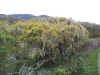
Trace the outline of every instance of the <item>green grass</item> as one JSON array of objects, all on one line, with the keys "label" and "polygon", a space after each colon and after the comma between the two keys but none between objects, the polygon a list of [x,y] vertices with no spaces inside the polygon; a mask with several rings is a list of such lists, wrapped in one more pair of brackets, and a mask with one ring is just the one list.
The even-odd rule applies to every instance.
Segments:
[{"label": "green grass", "polygon": [[0,47],[0,52],[8,52],[10,50],[8,48],[2,47],[1,49]]},{"label": "green grass", "polygon": [[87,69],[87,74],[90,75],[98,75],[98,54],[100,53],[100,49],[98,49],[93,51],[92,51],[85,54],[85,60],[88,62],[86,64],[87,66],[86,71]]}]

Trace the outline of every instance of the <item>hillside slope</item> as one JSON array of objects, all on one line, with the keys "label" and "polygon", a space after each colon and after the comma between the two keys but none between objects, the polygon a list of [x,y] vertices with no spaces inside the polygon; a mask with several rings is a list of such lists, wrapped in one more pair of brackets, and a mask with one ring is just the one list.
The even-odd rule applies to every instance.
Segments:
[{"label": "hillside slope", "polygon": [[28,20],[32,18],[43,18],[41,17],[45,18],[48,18],[50,16],[44,15],[37,16],[30,14],[12,14],[7,16],[13,17],[17,19]]}]

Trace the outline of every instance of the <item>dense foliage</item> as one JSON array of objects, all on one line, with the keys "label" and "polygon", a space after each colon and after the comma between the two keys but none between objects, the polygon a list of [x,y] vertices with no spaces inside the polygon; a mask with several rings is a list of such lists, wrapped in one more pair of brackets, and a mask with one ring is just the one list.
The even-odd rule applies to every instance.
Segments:
[{"label": "dense foliage", "polygon": [[81,22],[81,24],[85,26],[88,30],[90,33],[90,37],[93,38],[99,38],[100,36],[100,25],[98,24],[85,22]]},{"label": "dense foliage", "polygon": [[[5,75],[11,72],[18,72],[23,64],[24,64],[28,67],[31,66],[35,70],[37,71],[42,68],[46,68],[47,67],[52,69],[54,75],[60,75],[58,74],[67,75],[80,74],[84,72],[84,68],[82,63],[83,63],[80,52],[84,51],[83,50],[82,48],[84,45],[88,40],[89,34],[86,28],[79,24],[75,23],[67,22],[65,18],[49,18],[47,22],[46,20],[48,19],[42,18],[35,18],[37,19],[33,19],[26,21],[21,21],[11,24],[10,25],[2,22],[0,22],[0,56],[1,61],[0,68],[0,75],[3,75],[5,72]],[[3,54],[2,52],[3,50]],[[3,59],[5,60],[2,60]]]}]

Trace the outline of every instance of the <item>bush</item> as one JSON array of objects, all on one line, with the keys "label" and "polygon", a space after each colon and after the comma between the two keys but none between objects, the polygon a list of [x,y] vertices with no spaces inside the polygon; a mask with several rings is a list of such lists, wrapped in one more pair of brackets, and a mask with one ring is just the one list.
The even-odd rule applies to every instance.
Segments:
[{"label": "bush", "polygon": [[53,75],[68,75],[65,71],[64,69],[58,68],[57,68]]},{"label": "bush", "polygon": [[26,44],[25,48],[28,48],[28,49],[27,53],[29,50],[29,48],[39,48],[42,50],[39,50],[43,53],[41,53],[44,58],[56,57],[60,55],[61,56],[70,56],[73,52],[75,53],[79,52],[82,45],[84,45],[84,44],[88,39],[88,32],[84,27],[80,25],[81,26],[73,25],[75,26],[69,25],[67,25],[60,27],[60,25],[50,25],[46,23],[31,23],[33,24],[29,24],[25,30],[25,31],[21,37],[19,37],[20,43],[22,43]]}]

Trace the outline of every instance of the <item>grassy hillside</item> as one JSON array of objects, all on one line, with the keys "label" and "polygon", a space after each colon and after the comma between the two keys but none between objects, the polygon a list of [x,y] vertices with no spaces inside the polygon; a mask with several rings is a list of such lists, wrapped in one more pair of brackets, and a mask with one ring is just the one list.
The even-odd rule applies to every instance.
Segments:
[{"label": "grassy hillside", "polygon": [[100,54],[100,48],[95,50],[94,50],[87,53],[86,52],[84,59],[88,62],[85,64],[89,67],[86,68],[87,72],[87,75],[98,75],[98,54]]}]

